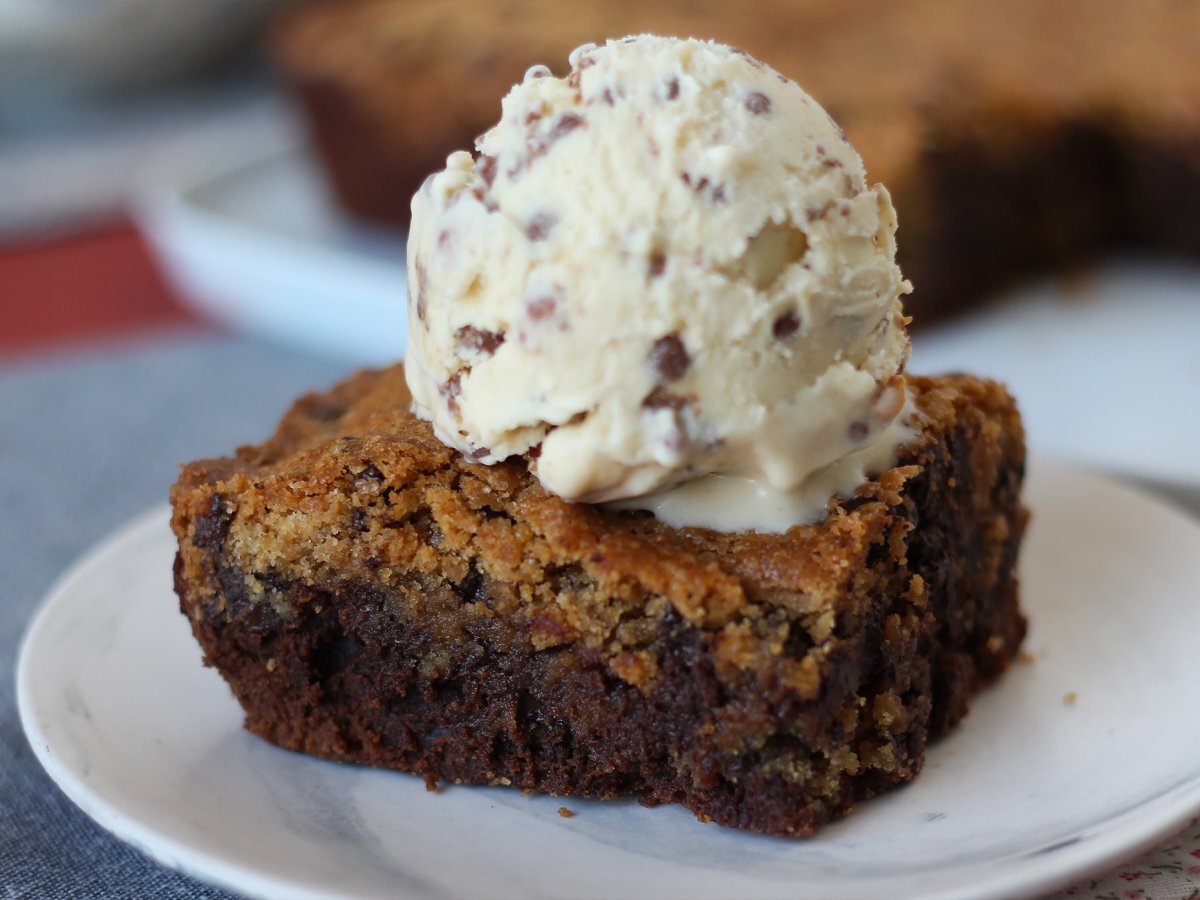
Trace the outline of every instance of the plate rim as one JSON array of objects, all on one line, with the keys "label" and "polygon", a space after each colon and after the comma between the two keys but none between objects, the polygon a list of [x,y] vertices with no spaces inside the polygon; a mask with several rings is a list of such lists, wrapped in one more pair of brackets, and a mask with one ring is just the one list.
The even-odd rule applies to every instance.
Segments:
[{"label": "plate rim", "polygon": [[[314,167],[307,189],[325,196],[329,192],[317,176],[313,145],[304,136],[288,132],[231,154],[186,178],[148,180],[134,191],[129,211],[147,238],[155,256],[187,306],[234,329],[311,350],[324,357],[365,365],[383,365],[406,356],[407,342],[404,324],[407,314],[406,259],[389,260],[248,220],[205,197],[246,179],[261,179],[261,172],[297,166]],[[309,326],[291,314],[293,305],[275,297],[281,292],[296,301],[297,283],[327,285],[327,280],[313,274],[334,271],[354,280],[353,305],[357,314],[384,318],[400,328],[348,333],[324,312],[317,319],[324,327]],[[376,231],[331,208],[340,229]],[[237,290],[232,293],[226,269],[236,273]],[[407,233],[398,229],[393,241],[402,247]],[[226,265],[213,269],[214,256]],[[324,305],[308,304],[311,310],[324,310]],[[245,253],[248,246],[256,248],[252,257]],[[395,333],[395,341],[382,336]]]},{"label": "plate rim", "polygon": [[[16,674],[17,705],[23,731],[40,765],[74,805],[106,831],[163,865],[207,883],[254,896],[268,896],[285,890],[290,896],[320,898],[337,896],[277,872],[267,873],[241,862],[231,861],[216,853],[191,847],[187,841],[159,831],[122,808],[116,799],[105,796],[55,753],[39,715],[30,674],[41,649],[37,639],[70,600],[72,591],[88,572],[127,545],[169,528],[170,505],[161,503],[125,521],[70,564],[46,591],[25,629],[17,655]],[[912,890],[933,871],[961,877],[925,896],[955,896],[968,886],[976,897],[1029,896],[1059,889],[1105,867],[1140,854],[1182,829],[1200,814],[1200,769],[1165,789],[1078,831],[1074,837],[1046,847],[933,870],[922,870],[851,883],[847,888]],[[1041,479],[1056,471],[1134,497],[1180,525],[1200,533],[1200,524],[1195,517],[1153,494],[1096,472],[1090,468],[1039,455],[1031,458],[1029,468],[1036,468]],[[783,880],[772,875],[770,882]]]}]

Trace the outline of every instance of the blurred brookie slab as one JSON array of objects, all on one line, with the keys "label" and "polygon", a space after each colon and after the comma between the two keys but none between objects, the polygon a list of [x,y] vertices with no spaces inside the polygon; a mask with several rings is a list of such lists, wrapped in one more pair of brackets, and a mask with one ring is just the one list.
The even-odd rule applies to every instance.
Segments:
[{"label": "blurred brookie slab", "polygon": [[803,85],[845,129],[873,177],[891,189],[903,229],[899,263],[916,288],[907,305],[921,323],[970,304],[974,299],[1042,270],[1076,263],[1122,245],[1195,258],[1200,251],[1200,5],[1163,0],[1088,0],[944,3],[940,0],[865,0],[760,4],[748,15],[719,0],[646,4],[625,0],[573,3],[570,17],[537,0],[514,3],[359,0],[289,11],[274,30],[274,57],[302,100],[333,185],[346,208],[369,219],[408,226],[409,200],[427,173],[440,167],[451,150],[466,149],[497,118],[497,101],[532,63],[563,59],[579,43],[643,31],[716,39],[760,56]]}]

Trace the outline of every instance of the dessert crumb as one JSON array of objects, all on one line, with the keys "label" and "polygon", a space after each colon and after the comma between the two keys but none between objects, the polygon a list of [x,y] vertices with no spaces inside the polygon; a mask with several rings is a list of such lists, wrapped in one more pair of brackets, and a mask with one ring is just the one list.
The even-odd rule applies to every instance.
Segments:
[{"label": "dessert crumb", "polygon": [[1074,691],[1069,691],[1063,695],[1062,700],[1065,705],[1073,705],[1077,699],[1077,693]]},{"label": "dessert crumb", "polygon": [[570,818],[576,814],[570,809],[567,807],[563,806],[558,808],[558,816],[565,818]]}]

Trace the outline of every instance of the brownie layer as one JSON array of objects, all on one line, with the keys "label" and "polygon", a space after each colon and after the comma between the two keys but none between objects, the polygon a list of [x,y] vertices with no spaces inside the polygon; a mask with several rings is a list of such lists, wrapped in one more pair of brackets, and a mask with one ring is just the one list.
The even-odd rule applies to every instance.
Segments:
[{"label": "brownie layer", "polygon": [[700,529],[672,529],[641,513],[608,514],[547,495],[517,460],[489,468],[466,463],[408,414],[401,370],[360,374],[329,393],[299,400],[270,441],[227,459],[191,463],[175,487],[176,589],[208,662],[221,672],[246,711],[246,727],[280,746],[327,758],[395,768],[438,781],[502,784],[592,798],[638,793],[645,804],[679,802],[704,819],[770,834],[806,835],[859,800],[918,774],[928,739],[964,716],[970,696],[1009,664],[1024,633],[1013,568],[1026,516],[1019,499],[1023,462],[1022,432],[1012,401],[997,385],[964,377],[910,380],[925,426],[898,466],[833,507],[827,520],[780,535],[718,534]]}]

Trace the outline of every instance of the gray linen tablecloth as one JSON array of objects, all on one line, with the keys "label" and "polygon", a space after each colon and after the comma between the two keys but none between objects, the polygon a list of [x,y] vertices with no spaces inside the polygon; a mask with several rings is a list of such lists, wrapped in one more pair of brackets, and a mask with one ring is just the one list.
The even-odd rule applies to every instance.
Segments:
[{"label": "gray linen tablecloth", "polygon": [[229,895],[160,867],[93,824],[57,790],[33,756],[19,724],[13,683],[17,647],[31,614],[57,575],[92,545],[133,516],[165,500],[180,461],[227,453],[237,444],[261,439],[291,400],[304,390],[326,386],[348,368],[242,339],[177,337],[97,353],[0,365],[0,898],[137,897],[221,898]]},{"label": "gray linen tablecloth", "polygon": [[[88,897],[223,898],[231,895],[160,867],[93,824],[58,791],[35,760],[19,725],[13,682],[17,647],[32,612],[58,574],[92,545],[141,511],[165,500],[179,462],[229,452],[235,445],[262,439],[290,400],[305,390],[328,386],[349,368],[243,339],[176,336],[80,355],[0,365],[0,898],[63,898]],[[1070,891],[1073,897],[1200,898],[1200,833],[1195,825],[1159,850]],[[1180,500],[1178,490],[1163,494]]]}]

